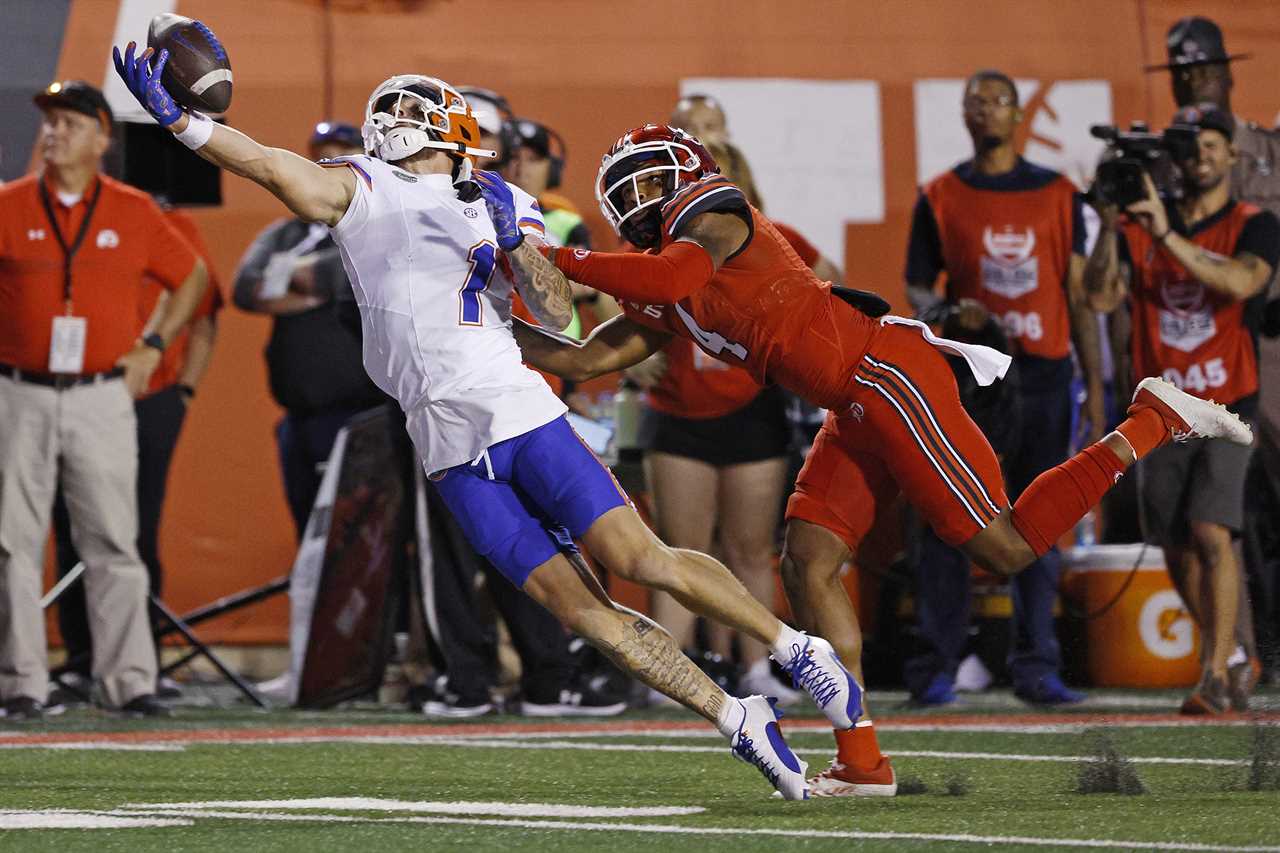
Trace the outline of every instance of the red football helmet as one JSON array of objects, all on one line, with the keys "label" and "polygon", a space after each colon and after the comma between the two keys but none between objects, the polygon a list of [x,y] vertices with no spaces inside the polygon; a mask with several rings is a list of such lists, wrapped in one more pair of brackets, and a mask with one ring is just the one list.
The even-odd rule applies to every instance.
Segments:
[{"label": "red football helmet", "polygon": [[[703,144],[683,130],[664,125],[647,124],[624,133],[603,157],[596,183],[596,195],[603,215],[619,235],[640,248],[656,247],[660,237],[660,222],[656,207],[683,186],[720,171],[713,157]],[[640,195],[638,181],[656,174],[663,176],[662,195],[637,204]]]}]

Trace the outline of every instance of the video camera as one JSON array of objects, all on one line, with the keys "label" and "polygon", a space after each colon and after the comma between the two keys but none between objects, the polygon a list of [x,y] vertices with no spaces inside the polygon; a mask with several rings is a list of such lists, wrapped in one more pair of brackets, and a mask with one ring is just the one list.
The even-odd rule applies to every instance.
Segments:
[{"label": "video camera", "polygon": [[1105,202],[1123,208],[1146,197],[1143,174],[1150,174],[1160,196],[1164,198],[1181,198],[1182,183],[1177,164],[1198,154],[1198,129],[1192,125],[1174,124],[1159,133],[1152,133],[1144,122],[1134,121],[1126,132],[1111,125],[1092,125],[1090,134],[1108,143],[1108,158],[1099,164],[1094,182],[1089,194]]}]

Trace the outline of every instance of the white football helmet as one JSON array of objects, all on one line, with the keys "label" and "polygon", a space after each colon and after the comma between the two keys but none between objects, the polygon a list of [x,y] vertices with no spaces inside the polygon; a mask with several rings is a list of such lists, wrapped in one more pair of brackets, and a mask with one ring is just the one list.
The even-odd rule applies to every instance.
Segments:
[{"label": "white football helmet", "polygon": [[462,95],[450,85],[439,79],[418,75],[397,75],[385,81],[374,90],[367,103],[362,132],[366,153],[388,162],[396,162],[427,148],[446,150],[462,156],[466,173],[478,157],[494,157],[496,152],[478,147],[480,133],[476,120]]}]

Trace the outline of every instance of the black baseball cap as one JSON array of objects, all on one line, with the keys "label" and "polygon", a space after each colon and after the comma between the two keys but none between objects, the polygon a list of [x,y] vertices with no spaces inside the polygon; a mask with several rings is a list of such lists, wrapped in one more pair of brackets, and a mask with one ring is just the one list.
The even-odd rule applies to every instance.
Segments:
[{"label": "black baseball cap", "polygon": [[1250,54],[1227,54],[1221,30],[1215,22],[1205,17],[1193,16],[1180,19],[1168,31],[1166,42],[1168,64],[1148,66],[1146,71],[1169,70],[1187,66],[1223,63],[1238,59],[1248,58]]},{"label": "black baseball cap", "polygon": [[1210,103],[1202,103],[1184,107],[1177,111],[1173,118],[1173,123],[1193,126],[1200,130],[1215,130],[1219,132],[1229,141],[1233,138],[1235,122],[1233,116]]},{"label": "black baseball cap", "polygon": [[109,131],[113,120],[113,113],[105,97],[100,89],[82,80],[54,81],[32,99],[40,109],[61,108],[71,110],[97,118],[102,122],[105,130]]},{"label": "black baseball cap", "polygon": [[531,119],[518,118],[513,121],[521,146],[531,149],[541,157],[548,157],[551,153],[551,147],[550,134],[545,126]]},{"label": "black baseball cap", "polygon": [[353,147],[364,148],[364,142],[361,132],[352,125],[341,122],[323,121],[316,125],[309,140],[309,146],[315,146],[328,143],[336,143]]}]

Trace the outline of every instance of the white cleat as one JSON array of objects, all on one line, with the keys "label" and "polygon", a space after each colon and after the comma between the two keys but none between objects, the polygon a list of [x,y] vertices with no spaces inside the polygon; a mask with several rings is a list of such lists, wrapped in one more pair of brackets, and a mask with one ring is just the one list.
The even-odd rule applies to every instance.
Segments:
[{"label": "white cleat", "polygon": [[1147,377],[1138,384],[1128,411],[1131,415],[1136,408],[1147,407],[1156,409],[1170,425],[1172,441],[1179,442],[1192,438],[1210,438],[1221,437],[1238,444],[1249,445],[1254,440],[1251,428],[1223,405],[1191,396],[1160,377]]},{"label": "white cleat", "polygon": [[809,766],[795,754],[783,738],[778,722],[782,714],[775,709],[773,701],[763,696],[751,696],[740,701],[745,712],[742,721],[731,739],[731,751],[734,757],[757,768],[785,800],[802,800],[808,798],[809,788],[805,776]]},{"label": "white cleat", "polygon": [[863,690],[839,659],[832,646],[824,639],[801,634],[805,641],[803,645],[791,644],[791,658],[779,661],[784,671],[791,677],[796,688],[807,692],[837,730],[851,729],[861,714]]}]

